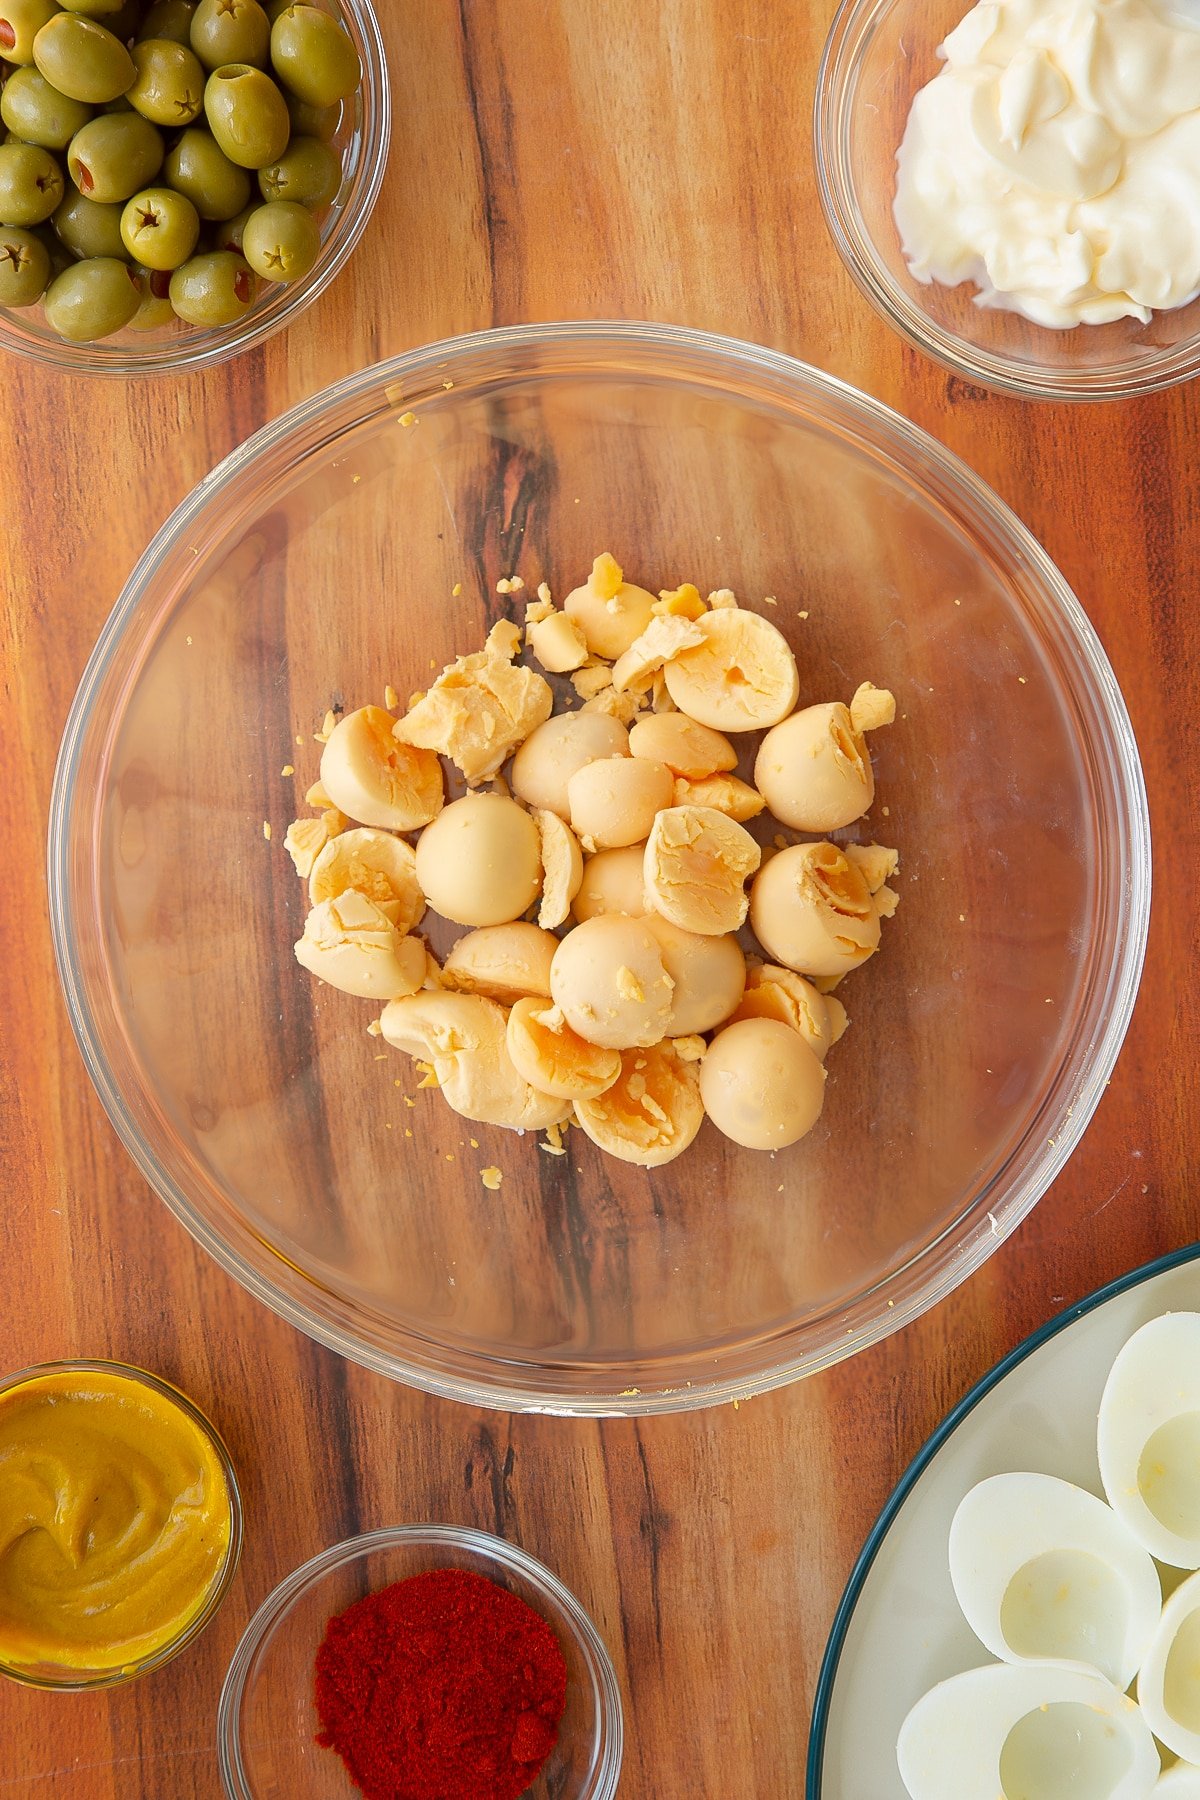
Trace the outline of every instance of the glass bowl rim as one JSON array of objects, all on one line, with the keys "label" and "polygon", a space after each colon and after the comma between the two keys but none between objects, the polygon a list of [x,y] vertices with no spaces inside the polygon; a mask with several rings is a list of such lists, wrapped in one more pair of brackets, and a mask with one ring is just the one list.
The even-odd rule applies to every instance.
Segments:
[{"label": "glass bowl rim", "polygon": [[218,334],[184,333],[144,345],[80,344],[39,338],[31,342],[10,337],[4,327],[4,313],[0,311],[0,353],[70,374],[105,379],[137,379],[188,374],[216,367],[266,342],[301,316],[334,283],[362,238],[379,199],[386,170],[392,131],[393,107],[386,51],[373,0],[337,0],[337,5],[354,19],[365,51],[361,89],[363,109],[360,143],[363,176],[351,207],[343,208],[311,272],[280,295],[277,309],[256,307],[245,321],[218,329]]},{"label": "glass bowl rim", "polygon": [[1057,369],[1024,361],[973,345],[929,316],[894,280],[863,220],[849,163],[847,134],[856,103],[858,77],[864,52],[876,25],[903,0],[841,0],[826,39],[816,78],[812,131],[817,188],[826,224],[843,265],[872,306],[907,342],[965,380],[1017,398],[1082,403],[1110,402],[1158,392],[1181,384],[1200,374],[1200,330],[1176,346],[1142,357],[1136,364],[1117,360],[1089,369]]},{"label": "glass bowl rim", "polygon": [[381,1551],[403,1548],[462,1550],[500,1565],[527,1581],[553,1613],[552,1628],[570,1637],[586,1666],[594,1690],[598,1755],[588,1786],[578,1800],[611,1800],[616,1793],[623,1759],[624,1723],[620,1691],[610,1654],[586,1610],[560,1577],[520,1546],[477,1528],[428,1521],[378,1529],[343,1540],[314,1556],[286,1576],[273,1588],[246,1626],[231,1659],[218,1702],[216,1731],[220,1774],[227,1800],[254,1800],[254,1789],[245,1771],[238,1735],[249,1670],[269,1630],[284,1619],[300,1599],[315,1589],[327,1574]]},{"label": "glass bowl rim", "polygon": [[115,1373],[146,1387],[176,1406],[198,1429],[217,1455],[226,1483],[230,1507],[230,1539],[225,1558],[203,1604],[179,1634],[131,1666],[113,1670],[72,1672],[71,1679],[58,1679],[30,1673],[0,1660],[0,1674],[21,1686],[55,1692],[92,1691],[124,1685],[165,1665],[192,1643],[208,1625],[224,1601],[240,1562],[244,1532],[244,1506],[235,1466],[222,1435],[208,1415],[188,1394],[164,1377],[137,1364],[111,1358],[68,1358],[39,1362],[0,1376],[0,1399],[30,1381],[44,1375],[64,1373]]},{"label": "glass bowl rim", "polygon": [[[86,1068],[112,1124],[149,1185],[223,1268],[266,1305],[319,1342],[373,1370],[440,1396],[488,1408],[572,1416],[631,1416],[688,1410],[769,1391],[878,1342],[946,1297],[1019,1225],[1065,1165],[1098,1105],[1129,1025],[1146,948],[1151,886],[1150,822],[1139,754],[1123,697],[1095,629],[1062,574],[1010,508],[948,448],[881,402],[828,374],[772,349],[685,328],[625,321],[588,321],[505,327],[439,341],[370,366],[305,399],[245,441],[204,477],[161,526],[135,565],[89,657],[64,729],[51,797],[48,850],[49,905],[57,968],[73,1028]],[[1011,1189],[974,1216],[960,1238],[952,1228],[919,1253],[922,1279],[885,1306],[886,1289],[914,1268],[912,1261],[888,1273],[870,1289],[870,1316],[846,1329],[844,1320],[816,1350],[795,1345],[795,1324],[755,1345],[758,1360],[750,1373],[723,1372],[669,1385],[597,1392],[554,1382],[553,1364],[489,1356],[485,1373],[446,1368],[436,1361],[437,1344],[411,1332],[402,1355],[370,1343],[328,1310],[316,1311],[317,1284],[305,1276],[305,1297],[296,1299],[220,1235],[142,1134],[111,1071],[76,952],[70,874],[78,767],[98,691],[160,566],[210,505],[231,492],[257,461],[308,435],[313,446],[328,441],[323,419],[370,394],[399,391],[410,406],[422,380],[445,401],[442,376],[457,358],[511,356],[558,346],[599,356],[605,348],[630,360],[638,350],[706,359],[710,374],[761,378],[776,403],[814,397],[900,460],[908,479],[931,495],[942,485],[963,517],[1002,540],[1005,556],[1026,573],[1088,672],[1090,702],[1111,737],[1111,796],[1128,836],[1126,864],[1113,901],[1116,914],[1104,1009],[1080,1058],[1079,1082],[1055,1127],[1014,1183],[1011,1163],[1027,1152],[1028,1131],[995,1180]],[[1053,1081],[1060,1084],[1069,1059],[1064,1055]]]}]

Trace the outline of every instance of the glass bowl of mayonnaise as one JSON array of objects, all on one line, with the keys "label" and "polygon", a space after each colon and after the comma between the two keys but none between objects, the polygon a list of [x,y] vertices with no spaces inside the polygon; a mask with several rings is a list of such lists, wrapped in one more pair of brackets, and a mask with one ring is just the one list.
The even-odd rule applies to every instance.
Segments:
[{"label": "glass bowl of mayonnaise", "polygon": [[816,91],[815,142],[820,191],[830,229],[852,276],[884,317],[910,341],[968,380],[1021,396],[1069,400],[1117,399],[1168,387],[1200,372],[1200,4],[1195,0],[909,0],[843,0],[829,35]]},{"label": "glass bowl of mayonnaise", "polygon": [[242,1508],[235,1471],[225,1445],[207,1417],[173,1385],[142,1369],[118,1362],[83,1360],[40,1364],[0,1379],[0,1674],[28,1686],[69,1691],[114,1686],[161,1667],[196,1638],[220,1607],[238,1565],[242,1538]]}]

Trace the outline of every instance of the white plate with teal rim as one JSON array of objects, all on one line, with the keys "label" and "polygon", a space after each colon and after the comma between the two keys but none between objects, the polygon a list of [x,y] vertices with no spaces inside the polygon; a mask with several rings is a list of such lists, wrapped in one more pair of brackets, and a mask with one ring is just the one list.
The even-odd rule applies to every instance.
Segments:
[{"label": "white plate with teal rim", "polygon": [[1117,1352],[1137,1328],[1167,1311],[1200,1311],[1200,1243],[1146,1265],[1091,1294],[1041,1327],[984,1376],[955,1407],[912,1462],[888,1501],[861,1552],[836,1614],[818,1681],[809,1746],[807,1800],[908,1800],[896,1765],[895,1746],[904,1716],[925,1692],[950,1676],[993,1660],[962,1618],[950,1582],[947,1549],[951,1520],[962,1497],[981,1479],[1007,1471],[1026,1470],[1056,1475],[1102,1496],[1096,1453],[1096,1422],[1103,1385]]}]

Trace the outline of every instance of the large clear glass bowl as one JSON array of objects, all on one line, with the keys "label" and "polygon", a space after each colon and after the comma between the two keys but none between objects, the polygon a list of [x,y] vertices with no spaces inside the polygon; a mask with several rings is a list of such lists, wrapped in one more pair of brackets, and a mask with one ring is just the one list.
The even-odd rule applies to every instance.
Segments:
[{"label": "large clear glass bowl", "polygon": [[339,192],[320,219],[322,248],[310,272],[290,285],[258,281],[256,302],[246,318],[231,326],[198,328],[176,320],[154,331],[124,330],[96,343],[71,343],[59,337],[46,321],[41,304],[27,308],[0,308],[0,349],[75,373],[125,378],[208,369],[260,344],[288,325],[331,286],[361,239],[379,197],[387,161],[391,127],[391,99],[383,40],[371,0],[316,0],[341,21],[355,43],[364,70],[358,92],[342,106],[332,146],[341,157],[343,174]]},{"label": "large clear glass bowl", "polygon": [[[1042,1196],[1078,1140],[1110,1075],[1134,998],[1145,942],[1150,883],[1147,815],[1136,747],[1112,671],[1082,609],[1031,536],[962,463],[891,411],[818,372],[766,350],[663,326],[575,324],[498,331],[435,345],[366,371],[296,408],[222,463],[167,522],[136,567],[87,667],[64,737],[51,812],[51,907],[62,980],[85,1061],[114,1124],[150,1183],[224,1267],[299,1327],[376,1370],[476,1404],[582,1413],[668,1411],[767,1389],[860,1349],[916,1316],[975,1269]],[[407,695],[547,578],[560,597],[606,546],[645,584],[730,585],[795,644],[805,700],[848,695],[862,678],[895,688],[901,717],[875,740],[879,798],[864,832],[901,850],[900,904],[879,956],[842,987],[853,1025],[833,1057],[824,1117],[808,1139],[776,1156],[741,1150],[708,1126],[682,1159],[650,1173],[603,1156],[576,1130],[560,1158],[509,1132],[464,1123],[367,1029],[368,1004],[315,984],[292,960],[307,901],[281,840],[317,770],[325,709]],[[526,594],[498,596],[497,580],[517,572]],[[481,1185],[487,1165],[504,1172],[499,1193]]]},{"label": "large clear glass bowl", "polygon": [[908,270],[893,215],[897,153],[914,96],[939,72],[938,47],[970,9],[973,0],[842,0],[829,34],[818,77],[815,111],[815,154],[821,198],[834,241],[853,278],[886,320],[911,342],[966,379],[1023,397],[1081,401],[1117,399],[1168,387],[1200,374],[1200,299],[1176,310],[1155,312],[1147,325],[1133,319],[1060,331],[1040,326],[1013,312],[976,305],[974,286],[919,282]]},{"label": "large clear glass bowl", "polygon": [[453,1568],[485,1578],[517,1596],[542,1617],[556,1634],[567,1665],[567,1698],[557,1743],[524,1800],[611,1800],[617,1791],[623,1754],[623,1722],[620,1693],[609,1655],[594,1625],[576,1599],[553,1573],[519,1547],[472,1528],[430,1523],[378,1530],[333,1546],[293,1572],[270,1594],[248,1625],[231,1661],[218,1708],[217,1744],[224,1791],[229,1800],[352,1800],[358,1790],[336,1753],[315,1743],[319,1725],[314,1696],[314,1663],[329,1621],[367,1594],[431,1570]]}]

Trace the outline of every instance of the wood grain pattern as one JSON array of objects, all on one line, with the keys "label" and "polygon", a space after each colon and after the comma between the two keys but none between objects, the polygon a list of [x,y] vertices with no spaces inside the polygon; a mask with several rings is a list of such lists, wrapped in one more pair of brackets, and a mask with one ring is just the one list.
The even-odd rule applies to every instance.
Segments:
[{"label": "wood grain pattern", "polygon": [[[0,1367],[74,1353],[128,1357],[162,1370],[215,1412],[244,1476],[248,1513],[247,1553],[229,1603],[199,1646],[162,1674],[109,1696],[61,1698],[0,1690],[0,1800],[215,1800],[213,1714],[224,1667],[249,1613],[287,1569],[345,1533],[397,1520],[442,1517],[505,1532],[555,1567],[589,1606],[614,1654],[628,1709],[624,1800],[802,1794],[807,1715],[827,1627],[858,1545],[905,1461],[964,1388],[1027,1331],[1101,1281],[1198,1234],[1192,1165],[1200,1145],[1194,1064],[1197,828],[1191,773],[1200,763],[1194,688],[1200,633],[1190,600],[1200,543],[1193,461],[1200,435],[1195,388],[1112,409],[1029,408],[969,389],[901,345],[862,303],[828,244],[812,180],[808,123],[817,61],[832,6],[720,0],[384,0],[398,120],[385,198],[348,273],[285,337],[211,375],[147,385],[73,382],[13,361],[0,384],[4,451],[0,535],[4,885],[0,889],[5,1301],[0,1313]],[[137,554],[168,512],[214,462],[270,416],[369,360],[472,327],[571,316],[642,316],[762,339],[860,384],[936,433],[993,484],[1041,538],[1091,612],[1121,679],[1142,745],[1157,838],[1156,903],[1143,996],[1116,1076],[1080,1152],[1028,1223],[967,1286],[916,1326],[854,1362],[773,1397],[688,1418],[594,1424],[479,1414],[403,1391],[320,1350],[256,1305],[199,1252],[136,1175],[90,1092],[58,996],[46,919],[43,842],[57,737],[89,648]]]}]

